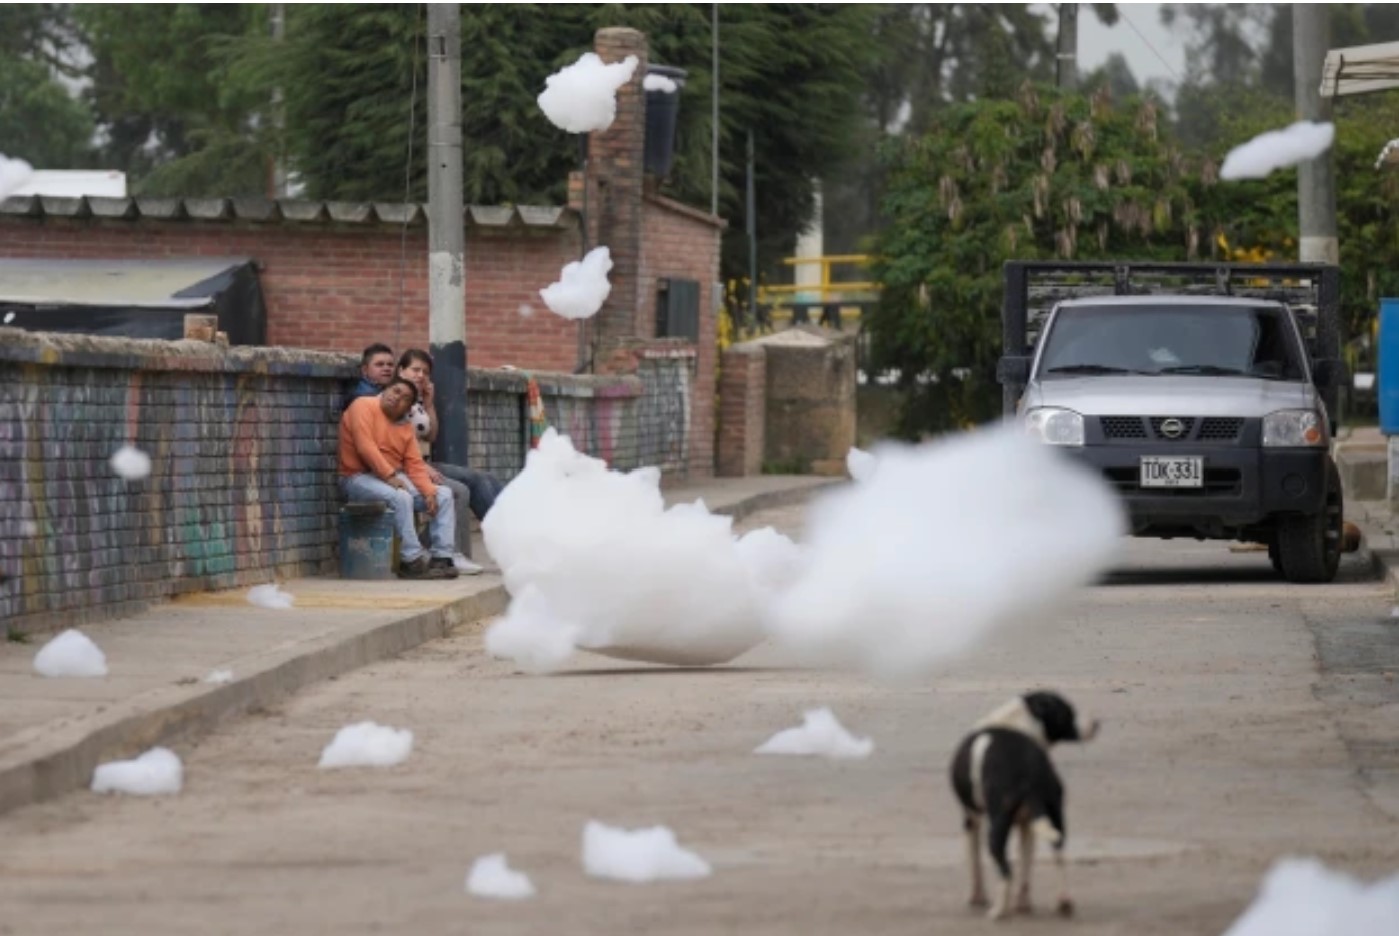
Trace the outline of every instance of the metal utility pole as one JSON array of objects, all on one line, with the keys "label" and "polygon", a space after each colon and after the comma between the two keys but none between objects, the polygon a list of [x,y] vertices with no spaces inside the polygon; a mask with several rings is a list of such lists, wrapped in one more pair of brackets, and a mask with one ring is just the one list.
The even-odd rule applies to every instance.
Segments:
[{"label": "metal utility pole", "polygon": [[[1329,148],[1324,154],[1298,165],[1298,185],[1300,248],[1299,259],[1305,262],[1339,263],[1336,212],[1335,183],[1332,152]],[[1331,121],[1331,100],[1322,98],[1320,91],[1324,63],[1330,46],[1329,8],[1326,4],[1298,4],[1292,4],[1294,63],[1294,92],[1298,120]]]},{"label": "metal utility pole", "polygon": [[1058,9],[1058,30],[1056,54],[1056,86],[1063,90],[1073,91],[1077,89],[1078,81],[1076,54],[1078,42],[1078,3],[1060,3]]},{"label": "metal utility pole", "polygon": [[747,134],[746,161],[746,224],[749,252],[749,288],[748,301],[749,313],[748,318],[750,324],[757,324],[757,297],[758,283],[757,250],[756,194],[755,179],[755,151],[753,134],[751,128]]},{"label": "metal utility pole", "polygon": [[439,426],[436,456],[444,463],[468,465],[468,431],[466,415],[466,365],[464,239],[464,206],[462,168],[460,5],[456,4],[428,4],[428,180],[430,348],[434,360],[433,377]]}]

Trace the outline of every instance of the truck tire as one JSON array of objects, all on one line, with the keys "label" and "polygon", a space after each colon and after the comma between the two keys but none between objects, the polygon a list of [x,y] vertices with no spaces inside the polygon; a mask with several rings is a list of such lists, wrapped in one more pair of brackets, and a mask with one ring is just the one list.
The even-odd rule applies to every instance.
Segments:
[{"label": "truck tire", "polygon": [[1322,512],[1315,515],[1287,516],[1280,518],[1276,536],[1278,565],[1285,578],[1292,583],[1326,583],[1333,580],[1338,569],[1342,546],[1343,520],[1343,497],[1338,474],[1328,460],[1326,475],[1326,496]]}]

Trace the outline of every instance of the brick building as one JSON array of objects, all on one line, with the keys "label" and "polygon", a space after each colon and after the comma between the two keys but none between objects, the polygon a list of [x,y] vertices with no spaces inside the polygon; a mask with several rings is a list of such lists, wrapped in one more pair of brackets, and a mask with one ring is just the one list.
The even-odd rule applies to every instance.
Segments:
[{"label": "brick building", "polygon": [[[466,209],[466,323],[469,363],[474,368],[516,367],[534,371],[573,373],[580,364],[580,328],[545,309],[537,291],[557,279],[562,266],[596,244],[608,245],[613,257],[612,293],[600,314],[583,328],[586,367],[596,373],[646,376],[654,361],[690,360],[685,474],[712,473],[716,352],[713,284],[717,281],[722,220],[654,194],[654,182],[644,174],[646,38],[632,29],[603,29],[597,34],[596,51],[608,62],[636,54],[641,62],[631,82],[619,91],[617,119],[608,131],[590,135],[586,174],[572,180],[570,206],[471,206]],[[419,205],[338,203],[256,199],[81,198],[24,196],[0,204],[0,256],[58,258],[248,257],[257,263],[266,313],[269,345],[329,351],[357,351],[372,340],[388,340],[396,348],[428,345],[426,215]],[[673,316],[678,298],[690,303],[694,317]]]}]

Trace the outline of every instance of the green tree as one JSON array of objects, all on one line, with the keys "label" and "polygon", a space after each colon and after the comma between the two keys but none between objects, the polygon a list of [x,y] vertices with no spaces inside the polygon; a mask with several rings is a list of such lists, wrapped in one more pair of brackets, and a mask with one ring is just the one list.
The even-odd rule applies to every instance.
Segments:
[{"label": "green tree", "polygon": [[78,7],[74,15],[93,56],[86,73],[91,80],[86,95],[105,139],[100,152],[105,165],[129,172],[137,192],[190,196],[263,194],[272,152],[263,110],[269,101],[265,92],[228,69],[217,51],[240,37],[267,30],[267,7],[259,5],[175,4],[160,6],[95,4]]},{"label": "green tree", "polygon": [[[685,68],[689,74],[681,95],[676,163],[665,190],[691,203],[708,205],[710,190],[710,6],[676,4],[544,5],[514,4],[462,6],[464,174],[466,198],[473,203],[563,201],[568,171],[579,166],[579,140],[551,126],[534,102],[548,75],[592,47],[593,33],[601,26],[632,26],[649,34],[653,61]],[[230,65],[243,84],[285,90],[286,151],[313,198],[394,199],[425,196],[426,73],[423,7],[415,5],[309,5],[289,8],[285,42],[249,39],[234,46]],[[726,268],[742,270],[745,133],[752,128],[757,150],[760,247],[765,260],[786,251],[812,212],[814,180],[842,160],[851,146],[866,65],[880,52],[869,30],[876,11],[853,5],[787,4],[724,7],[720,12],[722,49],[721,213],[733,221],[725,242]]]},{"label": "green tree", "polygon": [[75,76],[71,55],[74,40],[64,7],[56,4],[13,4],[0,7],[0,149],[6,156],[22,158],[38,168],[58,169],[83,167],[89,162],[94,123],[86,108],[69,94],[58,78]]},{"label": "green tree", "polygon": [[1000,396],[993,374],[1000,351],[1001,269],[1005,260],[1061,257],[1083,259],[1118,257],[1180,259],[1210,252],[1215,220],[1202,200],[1208,176],[1186,159],[1167,134],[1159,103],[1150,99],[1115,103],[1102,91],[1088,97],[1026,84],[1016,100],[975,102],[943,109],[924,135],[894,142],[888,147],[889,187],[883,206],[888,223],[879,245],[882,301],[870,318],[873,367],[898,369],[904,400],[899,431],[910,437],[987,420],[999,414]]}]

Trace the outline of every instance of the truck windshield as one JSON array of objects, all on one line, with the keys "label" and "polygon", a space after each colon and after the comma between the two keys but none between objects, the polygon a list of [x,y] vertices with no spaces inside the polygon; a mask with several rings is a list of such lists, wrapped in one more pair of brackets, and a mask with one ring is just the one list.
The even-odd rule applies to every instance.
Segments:
[{"label": "truck windshield", "polygon": [[1061,308],[1046,339],[1038,373],[1044,379],[1120,374],[1233,376],[1281,380],[1303,380],[1304,374],[1295,335],[1283,309],[1276,306],[1208,305],[1093,305]]}]

